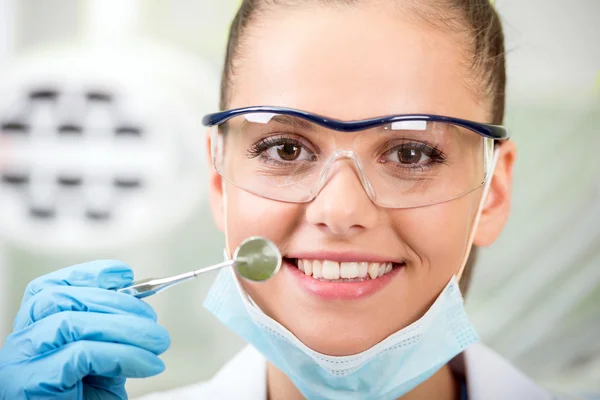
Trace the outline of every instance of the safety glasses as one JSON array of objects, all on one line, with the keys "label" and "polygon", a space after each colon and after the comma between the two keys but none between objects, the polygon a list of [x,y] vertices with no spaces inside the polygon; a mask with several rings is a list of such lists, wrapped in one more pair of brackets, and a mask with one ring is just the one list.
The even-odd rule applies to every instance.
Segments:
[{"label": "safety glasses", "polygon": [[383,208],[413,208],[445,202],[465,195],[481,187],[491,175],[494,142],[509,139],[508,131],[502,126],[481,123],[445,116],[420,114],[410,115],[392,115],[356,121],[342,121],[288,108],[258,106],[235,109],[207,115],[203,119],[203,123],[212,128],[211,135],[212,156],[215,169],[222,177],[238,187],[262,197],[280,201],[302,203],[311,201],[336,174],[346,170],[344,166],[349,164],[371,200]]}]

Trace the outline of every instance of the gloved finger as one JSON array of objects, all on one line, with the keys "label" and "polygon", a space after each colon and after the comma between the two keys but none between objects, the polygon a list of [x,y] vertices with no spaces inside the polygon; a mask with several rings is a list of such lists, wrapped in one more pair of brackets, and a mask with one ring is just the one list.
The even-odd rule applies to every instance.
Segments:
[{"label": "gloved finger", "polygon": [[11,358],[24,358],[41,357],[45,354],[78,341],[85,341],[90,343],[107,342],[119,343],[140,348],[155,354],[160,354],[167,350],[170,345],[170,336],[166,329],[150,319],[128,315],[106,314],[67,311],[55,314],[41,320],[20,331],[11,334],[7,341],[14,350]]},{"label": "gloved finger", "polygon": [[112,260],[100,260],[76,265],[53,272],[35,279],[28,284],[25,291],[22,303],[26,302],[32,297],[47,287],[60,285],[62,286],[97,287],[97,288],[112,289],[120,288],[128,285],[133,282],[133,272],[130,267],[120,261]]},{"label": "gloved finger", "polygon": [[116,314],[131,314],[151,319],[156,321],[157,317],[155,312],[151,306],[145,302],[130,295],[105,289],[62,286],[54,286],[45,289],[31,298],[21,307],[14,321],[14,327],[15,331],[22,329],[50,315],[64,311],[79,311]]},{"label": "gloved finger", "polygon": [[59,392],[67,392],[73,389],[84,377],[91,375],[118,378],[144,378],[153,376],[163,372],[165,367],[161,359],[153,353],[141,348],[120,343],[116,343],[85,341],[78,341],[70,343],[52,353],[27,360],[31,365],[21,370],[30,372],[28,376],[20,378],[30,382],[38,382]]}]

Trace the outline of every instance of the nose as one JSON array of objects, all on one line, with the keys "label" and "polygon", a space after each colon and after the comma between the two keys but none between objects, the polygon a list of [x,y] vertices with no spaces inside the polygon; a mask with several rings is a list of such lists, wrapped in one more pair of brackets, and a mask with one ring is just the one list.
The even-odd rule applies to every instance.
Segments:
[{"label": "nose", "polygon": [[353,165],[351,160],[337,160],[332,166],[328,174],[327,179],[321,190],[315,198],[308,206],[306,214],[308,222],[332,235],[339,236],[354,236],[376,225],[379,213],[377,206],[369,198]]}]

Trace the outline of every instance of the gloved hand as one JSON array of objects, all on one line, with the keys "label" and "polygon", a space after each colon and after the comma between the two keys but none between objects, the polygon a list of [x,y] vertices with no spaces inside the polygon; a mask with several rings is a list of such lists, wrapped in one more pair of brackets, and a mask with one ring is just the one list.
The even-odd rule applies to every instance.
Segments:
[{"label": "gloved hand", "polygon": [[156,322],[156,314],[148,304],[132,296],[109,290],[126,286],[133,282],[133,273],[129,267],[118,261],[97,261],[66,268],[33,280],[26,288],[22,304],[14,323],[14,330],[0,351],[0,399],[126,399],[125,382],[128,377],[143,378],[161,373],[166,368],[158,356],[170,346],[169,333]]}]

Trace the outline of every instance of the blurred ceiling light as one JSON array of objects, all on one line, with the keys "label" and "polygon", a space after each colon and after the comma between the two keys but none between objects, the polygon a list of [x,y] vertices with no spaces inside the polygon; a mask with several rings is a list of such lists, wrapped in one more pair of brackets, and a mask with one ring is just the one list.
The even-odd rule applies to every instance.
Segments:
[{"label": "blurred ceiling light", "polygon": [[87,46],[48,48],[29,56],[16,59],[0,76],[0,229],[0,233],[9,241],[31,249],[53,252],[78,252],[126,246],[165,235],[170,229],[183,222],[205,197],[207,162],[201,115],[217,107],[218,75],[200,59],[173,49],[139,41],[125,46],[101,47]]}]

